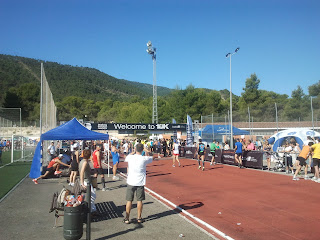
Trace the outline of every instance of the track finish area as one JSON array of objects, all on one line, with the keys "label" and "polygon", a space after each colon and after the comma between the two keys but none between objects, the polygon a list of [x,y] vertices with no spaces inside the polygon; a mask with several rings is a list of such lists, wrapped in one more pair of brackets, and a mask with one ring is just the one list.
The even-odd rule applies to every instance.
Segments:
[{"label": "track finish area", "polygon": [[[320,239],[320,184],[308,180],[292,181],[292,176],[277,174],[271,172],[248,169],[240,169],[236,167],[227,165],[216,165],[212,167],[207,161],[205,171],[198,170],[197,160],[181,159],[182,167],[172,167],[172,158],[156,160],[147,166],[147,182],[146,187],[213,227],[224,233],[231,238],[247,240],[252,239],[289,239]],[[121,161],[118,168],[126,168],[127,164]],[[197,224],[210,232],[210,230],[201,224]]]}]

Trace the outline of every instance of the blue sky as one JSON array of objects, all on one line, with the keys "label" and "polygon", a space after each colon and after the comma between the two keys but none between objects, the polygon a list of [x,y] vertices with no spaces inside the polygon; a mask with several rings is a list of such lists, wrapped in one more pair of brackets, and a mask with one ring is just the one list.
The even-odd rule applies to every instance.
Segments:
[{"label": "blue sky", "polygon": [[230,89],[230,81],[229,77],[230,63],[225,55],[240,46],[239,52],[232,56],[232,90],[234,94],[240,95],[247,79],[254,72],[261,81],[259,87],[261,89],[289,95],[299,84],[307,95],[309,86],[320,81],[320,0],[218,0],[157,0],[153,1],[137,0],[51,0],[0,0],[0,53],[27,57],[77,66],[93,67],[117,78],[152,84],[152,58],[146,51],[146,44],[150,39],[157,50],[157,85],[172,88],[178,86],[183,89],[190,84],[215,90]]}]

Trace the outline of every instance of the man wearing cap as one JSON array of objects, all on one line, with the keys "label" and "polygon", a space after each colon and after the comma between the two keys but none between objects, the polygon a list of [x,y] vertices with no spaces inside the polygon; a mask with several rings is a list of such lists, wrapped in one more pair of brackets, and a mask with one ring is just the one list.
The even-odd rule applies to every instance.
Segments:
[{"label": "man wearing cap", "polygon": [[38,180],[41,179],[42,179],[53,173],[58,173],[58,171],[60,164],[65,166],[70,167],[70,165],[66,164],[61,161],[63,158],[63,154],[60,154],[59,156],[55,158],[50,161],[46,171],[44,175],[42,175],[39,177],[32,180],[35,184],[38,184]]}]

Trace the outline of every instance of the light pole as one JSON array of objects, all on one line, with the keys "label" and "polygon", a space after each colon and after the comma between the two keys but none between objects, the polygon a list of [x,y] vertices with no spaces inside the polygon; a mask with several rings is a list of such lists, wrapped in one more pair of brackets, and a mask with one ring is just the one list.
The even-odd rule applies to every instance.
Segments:
[{"label": "light pole", "polygon": [[232,123],[233,125],[232,120],[232,73],[231,69],[232,64],[231,63],[231,59],[232,55],[236,54],[239,50],[240,48],[238,47],[235,51],[234,53],[228,53],[226,56],[226,58],[230,57],[230,148],[233,149],[233,130]]},{"label": "light pole", "polygon": [[[311,95],[310,99],[311,97],[311,108],[312,118],[312,122],[313,132],[314,130],[314,119],[313,106],[312,101],[313,97]],[[314,131],[313,134],[314,136]]]},{"label": "light pole", "polygon": [[277,104],[275,103],[276,119],[277,130],[277,134],[279,132],[278,125],[278,117],[277,108]]},{"label": "light pole", "polygon": [[147,44],[148,49],[146,50],[148,54],[149,54],[152,56],[153,64],[153,110],[152,119],[152,123],[158,123],[158,119],[157,104],[157,94],[156,77],[156,48],[152,47],[152,44],[150,40]]}]

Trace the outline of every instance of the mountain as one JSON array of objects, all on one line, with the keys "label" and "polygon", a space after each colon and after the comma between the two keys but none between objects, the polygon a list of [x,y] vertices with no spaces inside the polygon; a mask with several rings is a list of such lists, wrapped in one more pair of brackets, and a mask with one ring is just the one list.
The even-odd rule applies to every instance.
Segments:
[{"label": "mountain", "polygon": [[[34,83],[40,86],[41,70],[41,62],[43,62],[46,78],[48,82],[55,101],[57,102],[68,96],[75,96],[93,100],[104,101],[106,97],[116,100],[126,100],[134,96],[138,96],[142,98],[147,98],[152,96],[153,92],[153,88],[152,84],[148,84],[130,81],[116,78],[93,68],[65,65],[54,62],[45,61],[29,58],[0,54],[0,88],[5,90],[2,92],[4,93],[11,87],[18,87],[25,83]],[[167,96],[172,90],[168,88],[157,86],[158,96]],[[0,97],[0,104],[3,102],[4,94],[1,94]]]}]

